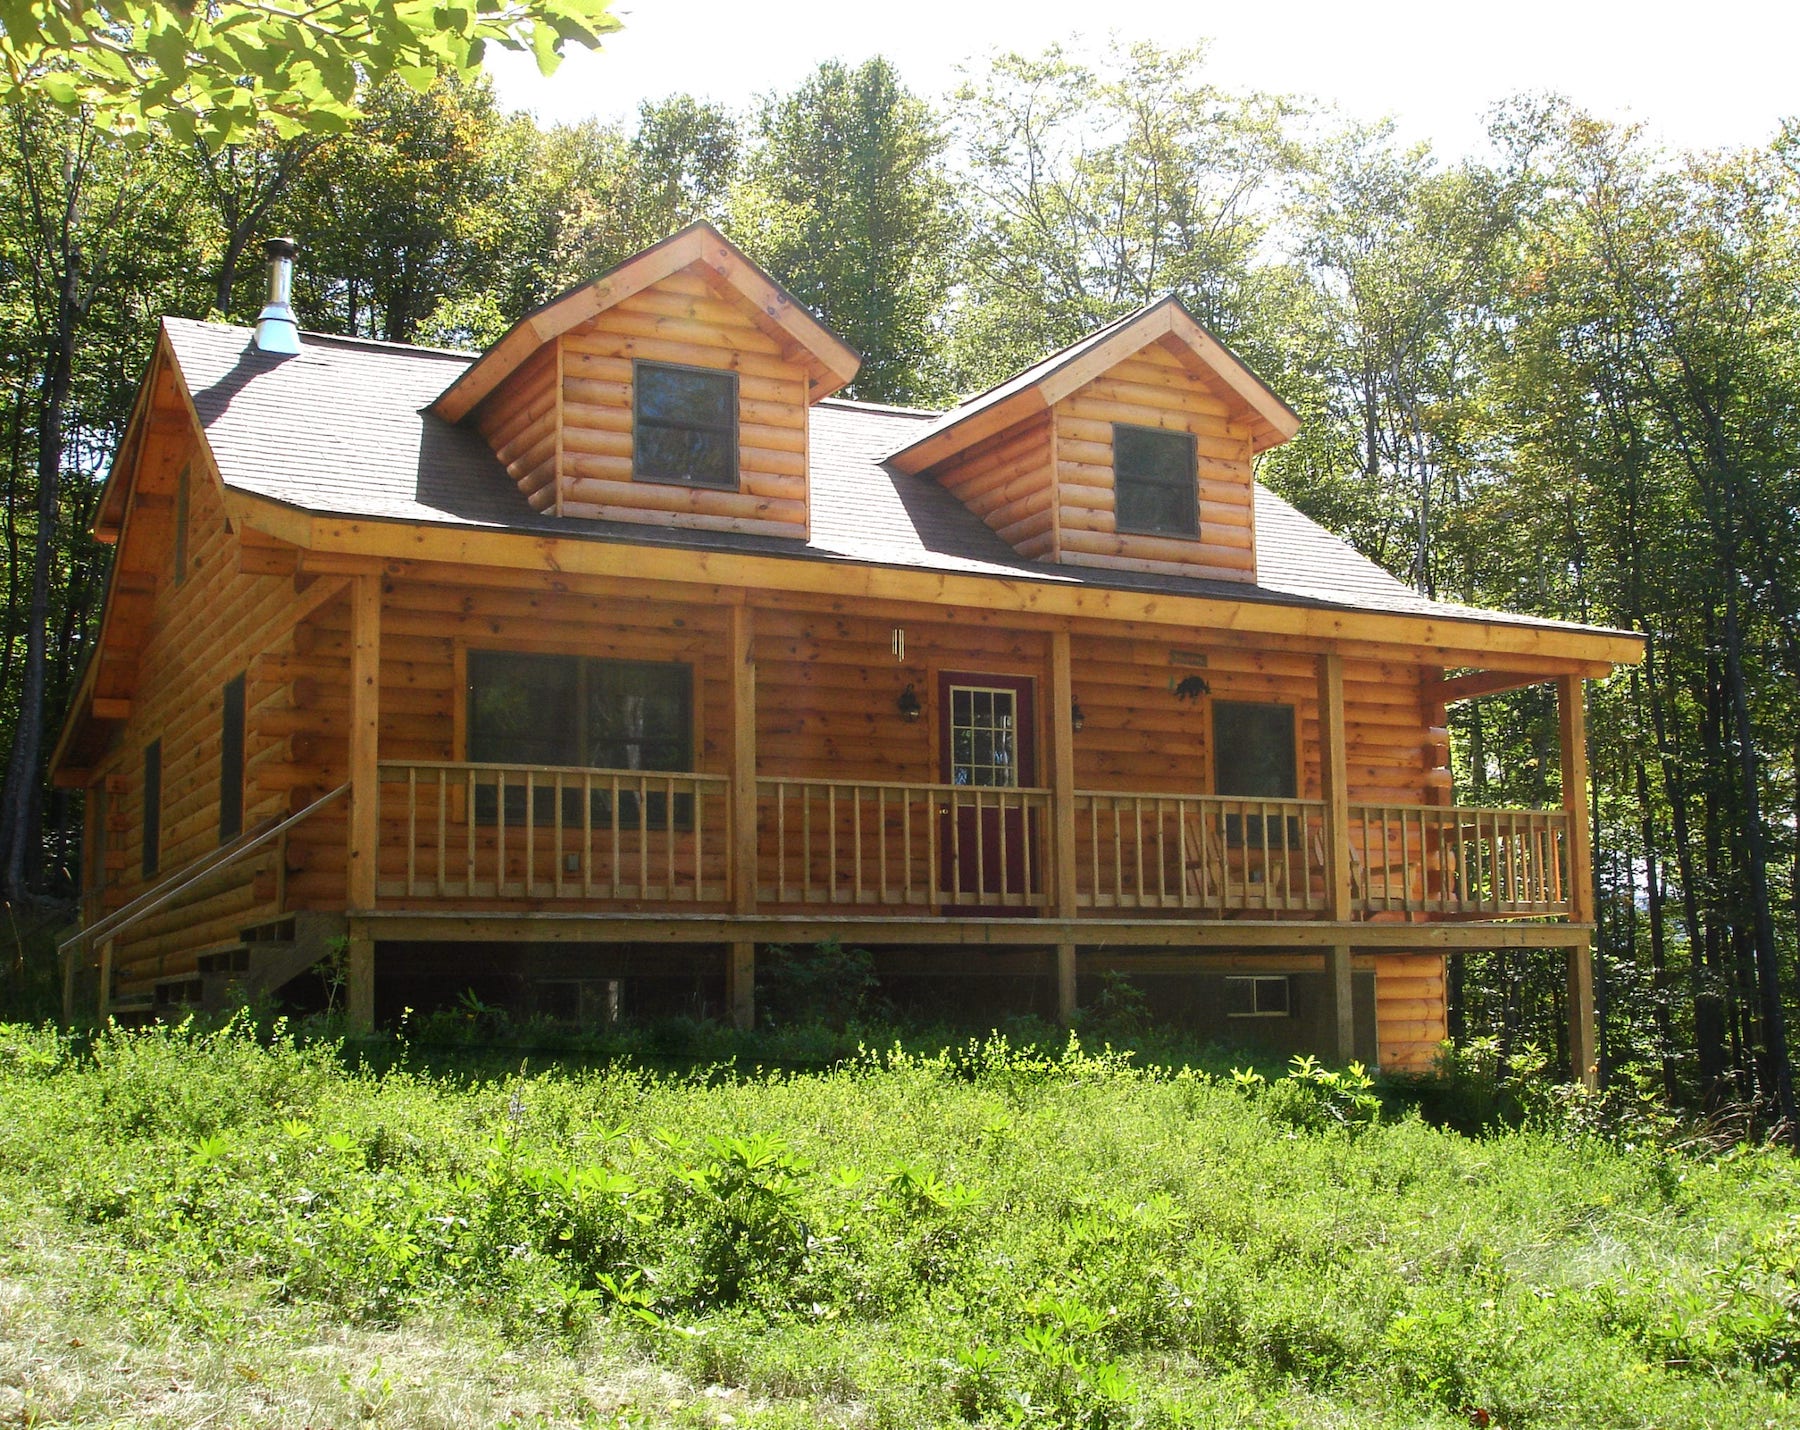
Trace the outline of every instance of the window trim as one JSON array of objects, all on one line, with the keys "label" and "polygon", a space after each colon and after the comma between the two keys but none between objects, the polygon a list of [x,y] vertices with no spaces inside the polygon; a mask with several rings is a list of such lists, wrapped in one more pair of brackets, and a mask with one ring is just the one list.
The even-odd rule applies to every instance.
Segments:
[{"label": "window trim", "polygon": [[[1193,432],[1133,423],[1114,422],[1112,428],[1115,529],[1122,534],[1151,536],[1170,540],[1199,541],[1201,532],[1197,438]],[[1185,484],[1139,473],[1128,477],[1131,482],[1185,494],[1191,525],[1180,529],[1147,525],[1127,524],[1120,515],[1119,493],[1128,478],[1119,462],[1119,433],[1129,431],[1182,442],[1186,447],[1188,477]]]},{"label": "window trim", "polygon": [[[632,381],[632,479],[639,482],[710,491],[740,491],[742,487],[740,451],[740,411],[741,405],[739,375],[734,371],[697,365],[634,359]],[[640,430],[645,425],[666,430],[698,430],[721,433],[727,429],[703,423],[678,424],[644,418],[641,409],[642,384],[640,374],[647,370],[693,374],[727,383],[730,396],[729,450],[731,471],[729,482],[650,474],[644,471],[640,445]]]}]

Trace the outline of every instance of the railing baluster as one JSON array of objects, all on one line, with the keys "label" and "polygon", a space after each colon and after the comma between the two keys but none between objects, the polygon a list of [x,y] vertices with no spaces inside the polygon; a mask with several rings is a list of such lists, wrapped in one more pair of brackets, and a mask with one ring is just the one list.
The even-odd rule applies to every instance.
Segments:
[{"label": "railing baluster", "polygon": [[408,897],[416,895],[417,809],[418,785],[416,767],[408,767],[408,780],[407,827],[408,827],[406,888]]},{"label": "railing baluster", "polygon": [[533,770],[526,769],[525,776],[525,858],[523,896],[527,898],[533,897],[535,884],[535,847],[536,843],[535,794]]},{"label": "railing baluster", "polygon": [[445,871],[447,832],[447,771],[441,767],[437,771],[437,838],[436,861],[436,891],[439,898],[446,896]]},{"label": "railing baluster", "polygon": [[862,850],[862,785],[852,785],[851,790],[853,885],[853,903],[863,903]]},{"label": "railing baluster", "polygon": [[505,770],[496,771],[497,844],[496,852],[495,897],[505,897],[506,840],[507,816],[505,794]]},{"label": "railing baluster", "polygon": [[553,775],[553,797],[555,806],[553,816],[552,886],[554,898],[563,897],[564,835],[563,790],[563,776],[560,770]]},{"label": "railing baluster", "polygon": [[584,771],[582,779],[582,890],[584,899],[593,897],[592,857],[593,845],[592,810],[593,805],[592,774]]}]

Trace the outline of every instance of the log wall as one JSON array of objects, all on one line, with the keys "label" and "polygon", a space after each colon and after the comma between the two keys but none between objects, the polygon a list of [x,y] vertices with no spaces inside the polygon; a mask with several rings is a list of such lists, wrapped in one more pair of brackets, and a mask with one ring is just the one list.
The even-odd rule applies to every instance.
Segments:
[{"label": "log wall", "polygon": [[1056,549],[1055,471],[1051,416],[1046,412],[977,443],[934,472],[940,482],[1021,554],[1034,558],[1054,556]]},{"label": "log wall", "polygon": [[[563,516],[805,539],[808,533],[808,381],[805,369],[785,356],[785,345],[759,327],[747,301],[688,268],[634,294],[546,345],[481,404],[475,421],[534,508]],[[735,490],[635,480],[633,466],[633,364],[636,359],[734,372],[738,380],[738,484]]]},{"label": "log wall", "polygon": [[[1060,402],[1055,410],[1057,544],[1061,563],[1246,581],[1256,580],[1251,433],[1247,423],[1232,418],[1229,404],[1163,347],[1152,344]],[[1113,447],[1114,422],[1193,434],[1197,451],[1199,532],[1197,541],[1118,531],[1115,521]]]},{"label": "log wall", "polygon": [[[189,479],[185,580],[174,582],[174,502],[160,502],[195,455],[191,443],[164,437],[149,443],[138,475],[139,489],[117,555],[121,574],[156,580],[142,627],[108,632],[110,638],[139,651],[139,676],[128,719],[115,731],[109,751],[94,773],[105,787],[108,880],[103,907],[115,910],[164,877],[217,848],[223,687],[230,678],[251,668],[257,636],[296,599],[292,579],[240,570],[237,537],[227,531],[220,493],[195,460]],[[153,915],[129,929],[115,946],[116,990],[121,997],[147,991],[151,979],[193,972],[198,950],[235,939],[238,931],[273,913],[273,882],[257,873],[271,864],[265,859],[228,872],[204,899]],[[160,738],[162,748],[160,855],[157,873],[146,880],[141,868],[145,746]],[[245,828],[280,810],[277,797],[246,782]],[[247,723],[247,757],[257,729],[253,715]]]}]

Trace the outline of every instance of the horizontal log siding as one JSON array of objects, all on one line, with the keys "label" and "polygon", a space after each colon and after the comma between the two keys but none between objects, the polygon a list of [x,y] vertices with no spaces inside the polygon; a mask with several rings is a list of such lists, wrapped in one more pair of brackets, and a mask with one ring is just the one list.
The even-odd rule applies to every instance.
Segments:
[{"label": "horizontal log siding", "polygon": [[547,345],[531,357],[480,405],[475,415],[476,425],[521,490],[541,510],[544,506],[535,499],[538,492],[548,493],[553,502],[556,470],[556,357],[554,345]]},{"label": "horizontal log siding", "polygon": [[[757,326],[752,308],[739,297],[726,298],[693,272],[682,272],[624,300],[560,338],[562,378],[561,444],[557,479],[531,496],[539,511],[558,504],[561,515],[805,539],[808,533],[808,387],[805,369],[783,357],[784,346]],[[633,359],[735,371],[739,380],[739,485],[736,491],[633,480]]]},{"label": "horizontal log siding", "polygon": [[[1211,386],[1189,372],[1174,355],[1153,344],[1064,399],[1055,409],[1057,538],[1061,563],[1248,581],[1256,579],[1250,431]],[[1195,436],[1198,459],[1199,539],[1187,540],[1116,531],[1111,426],[1117,422],[1191,433]]]},{"label": "horizontal log siding", "polygon": [[1022,555],[1035,558],[1053,555],[1056,543],[1051,428],[1050,416],[1046,412],[977,443],[930,473]]},{"label": "horizontal log siding", "polygon": [[1376,975],[1376,1015],[1380,1065],[1385,1072],[1430,1073],[1442,1042],[1448,1035],[1445,972],[1445,959],[1440,955],[1375,955],[1372,960]]},{"label": "horizontal log siding", "polygon": [[[237,538],[227,532],[220,496],[196,463],[189,479],[188,571],[182,585],[172,580],[173,510],[152,502],[131,517],[118,558],[122,571],[155,572],[155,596],[143,627],[115,634],[141,651],[131,712],[96,771],[116,792],[108,795],[109,876],[102,906],[113,910],[217,847],[223,685],[252,662],[250,643],[295,597],[292,579],[239,572]],[[256,875],[272,861],[261,857],[209,884],[200,899],[180,902],[132,926],[114,945],[115,995],[124,999],[149,992],[154,979],[194,973],[197,949],[234,940],[239,930],[273,914],[272,888]],[[157,738],[162,742],[160,856],[157,874],[145,880],[139,858],[144,817],[143,748]],[[152,438],[139,474],[140,491],[153,495],[172,492],[176,473],[194,454],[186,439]],[[247,784],[243,827],[247,829],[277,811],[277,801]],[[253,716],[246,725],[246,755],[257,728]]]},{"label": "horizontal log siding", "polygon": [[[1320,799],[1319,733],[1313,656],[1206,646],[1203,637],[1181,647],[1079,634],[1070,643],[1075,694],[1085,716],[1084,729],[1074,737],[1077,788],[1148,793],[1208,793],[1213,792],[1209,705],[1175,699],[1171,684],[1196,673],[1206,681],[1213,700],[1286,703],[1296,707],[1301,799]],[[1351,802],[1425,802],[1425,772],[1434,753],[1421,712],[1421,669],[1393,663],[1351,660],[1345,662],[1346,737]],[[1204,657],[1204,666],[1171,661],[1172,649]]]}]

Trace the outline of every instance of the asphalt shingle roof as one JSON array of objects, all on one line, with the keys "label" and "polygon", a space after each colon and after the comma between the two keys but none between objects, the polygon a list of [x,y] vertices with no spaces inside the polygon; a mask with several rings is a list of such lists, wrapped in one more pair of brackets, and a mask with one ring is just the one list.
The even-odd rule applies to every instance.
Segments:
[{"label": "asphalt shingle roof", "polygon": [[283,358],[258,351],[247,328],[168,318],[164,324],[224,482],[235,490],[316,513],[368,519],[555,533],[562,537],[795,557],[1205,597],[1550,626],[1561,623],[1440,603],[1423,598],[1262,486],[1255,491],[1257,584],[1049,564],[1023,558],[936,481],[899,472],[882,460],[926,431],[938,415],[827,398],[811,408],[811,537],[808,541],[554,516],[533,511],[480,435],[423,411],[477,355],[305,334],[300,354]]}]

